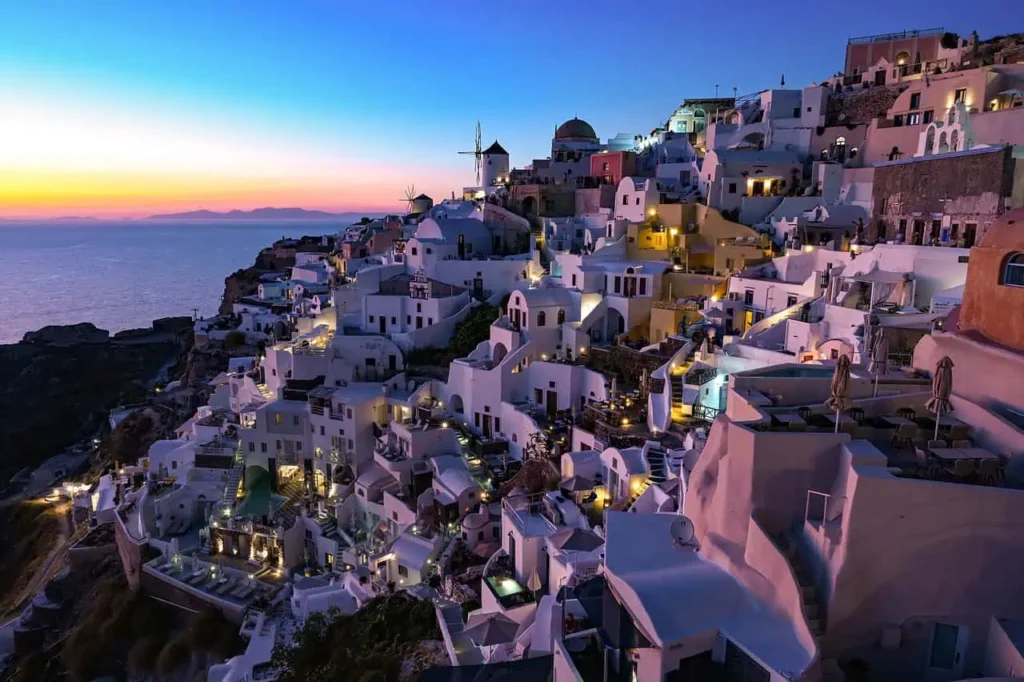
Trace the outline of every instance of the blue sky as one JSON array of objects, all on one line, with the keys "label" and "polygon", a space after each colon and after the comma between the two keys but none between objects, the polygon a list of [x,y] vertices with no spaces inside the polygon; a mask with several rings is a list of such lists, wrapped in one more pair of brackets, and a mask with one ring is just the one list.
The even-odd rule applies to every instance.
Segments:
[{"label": "blue sky", "polygon": [[[783,72],[789,86],[805,85],[841,69],[848,36],[938,26],[965,33],[975,28],[982,37],[1024,29],[1020,0],[973,0],[968,15],[962,2],[932,0],[923,12],[920,5],[867,0],[857,3],[818,1],[705,3],[652,1],[562,0],[510,3],[336,0],[163,2],[7,0],[0,26],[0,109],[27,106],[39,144],[45,145],[48,111],[70,137],[104,126],[102,147],[52,151],[48,164],[85,173],[105,148],[124,160],[114,170],[157,172],[171,152],[152,138],[169,132],[198,141],[188,150],[197,174],[203,173],[203,143],[221,138],[245,160],[246,169],[217,168],[236,193],[242,180],[258,170],[265,183],[294,187],[306,179],[318,188],[315,195],[294,194],[297,200],[350,208],[377,208],[411,183],[440,196],[472,179],[472,161],[454,152],[471,147],[476,119],[483,121],[485,144],[498,137],[518,166],[546,153],[554,126],[575,114],[591,122],[602,138],[648,130],[664,120],[683,97],[712,96],[717,82],[723,95],[777,86]],[[139,123],[133,137],[118,142],[125,120]],[[175,159],[175,172],[189,172],[188,159]],[[124,154],[111,148],[136,144]],[[277,165],[282,149],[292,156]],[[225,202],[241,196],[227,192]]]}]

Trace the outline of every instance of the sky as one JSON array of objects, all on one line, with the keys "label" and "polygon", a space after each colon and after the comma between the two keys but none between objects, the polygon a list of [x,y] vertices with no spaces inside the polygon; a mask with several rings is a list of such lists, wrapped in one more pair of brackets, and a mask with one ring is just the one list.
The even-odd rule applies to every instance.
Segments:
[{"label": "sky", "polygon": [[137,217],[171,211],[289,206],[341,211],[397,211],[410,184],[438,200],[474,181],[472,157],[456,153],[473,148],[475,123],[481,120],[485,147],[498,138],[517,167],[547,156],[554,127],[575,115],[591,123],[601,138],[647,131],[664,122],[683,98],[729,95],[735,86],[741,94],[777,86],[783,74],[789,87],[806,85],[841,70],[848,37],[908,29],[940,27],[966,34],[976,29],[982,38],[1024,29],[1020,0],[972,0],[969,16],[960,0],[930,0],[926,15],[914,4],[881,0],[700,3],[657,0],[523,0],[511,3],[405,0],[176,0],[170,3],[129,0],[0,0],[0,217]]}]

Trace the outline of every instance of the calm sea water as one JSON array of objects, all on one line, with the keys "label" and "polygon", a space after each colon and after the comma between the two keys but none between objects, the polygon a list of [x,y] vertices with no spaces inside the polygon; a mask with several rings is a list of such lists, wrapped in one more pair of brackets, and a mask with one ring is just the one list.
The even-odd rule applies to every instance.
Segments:
[{"label": "calm sea water", "polygon": [[250,266],[259,250],[281,237],[332,233],[353,221],[341,218],[337,221],[154,221],[93,221],[48,223],[0,222],[0,343],[17,343],[25,332],[47,325],[90,322],[111,332],[149,326],[154,318],[191,314],[194,307],[205,317],[216,313],[226,276],[240,267]]}]

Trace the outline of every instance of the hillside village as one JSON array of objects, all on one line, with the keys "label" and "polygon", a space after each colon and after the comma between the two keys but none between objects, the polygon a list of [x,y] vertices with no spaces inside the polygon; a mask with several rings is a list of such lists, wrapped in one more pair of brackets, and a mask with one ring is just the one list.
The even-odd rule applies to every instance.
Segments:
[{"label": "hillside village", "polygon": [[[281,663],[310,619],[353,615],[399,597],[434,615],[438,644],[414,672],[427,681],[501,672],[517,679],[630,681],[947,680],[1024,676],[1024,542],[1016,520],[1024,513],[1024,142],[1024,41],[960,36],[938,28],[850,39],[841,71],[807,87],[773,87],[749,95],[690,93],[649,132],[601,136],[577,116],[556,127],[548,156],[516,169],[501,142],[477,144],[470,184],[440,201],[410,192],[407,211],[269,247],[257,269],[235,274],[218,317],[193,321],[197,352],[226,353],[223,371],[162,386],[164,396],[184,395],[189,417],[131,462],[116,461],[93,482],[62,484],[86,544],[98,532],[123,568],[125,588],[198,612],[211,609],[238,629],[245,651],[208,666],[209,682],[296,679]],[[42,592],[12,625],[15,661],[61,637],[44,615],[53,607]]]}]

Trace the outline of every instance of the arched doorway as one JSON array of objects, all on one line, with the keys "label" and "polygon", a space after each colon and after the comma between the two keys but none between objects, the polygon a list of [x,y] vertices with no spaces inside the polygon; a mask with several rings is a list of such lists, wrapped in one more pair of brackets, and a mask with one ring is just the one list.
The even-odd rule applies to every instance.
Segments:
[{"label": "arched doorway", "polygon": [[522,200],[522,208],[523,212],[526,216],[537,215],[537,201],[535,197],[529,196]]},{"label": "arched doorway", "polygon": [[459,394],[453,394],[451,398],[451,407],[453,411],[457,414],[464,414],[464,404],[463,400]]},{"label": "arched doorway", "polygon": [[494,345],[492,356],[492,361],[495,366],[499,364],[506,355],[508,351],[506,346],[503,343],[499,342]]}]

